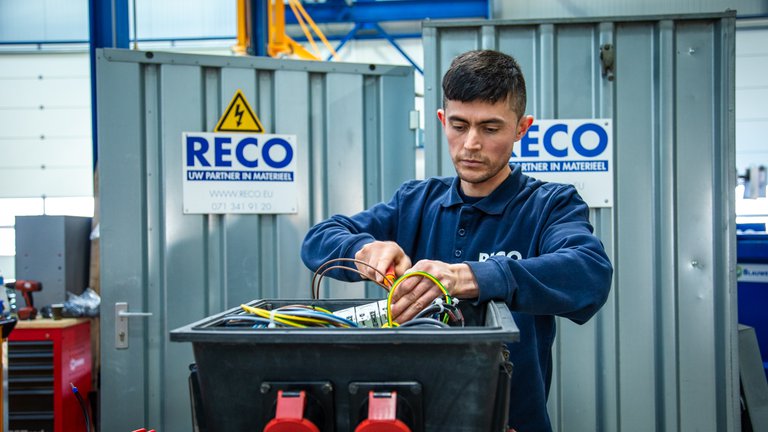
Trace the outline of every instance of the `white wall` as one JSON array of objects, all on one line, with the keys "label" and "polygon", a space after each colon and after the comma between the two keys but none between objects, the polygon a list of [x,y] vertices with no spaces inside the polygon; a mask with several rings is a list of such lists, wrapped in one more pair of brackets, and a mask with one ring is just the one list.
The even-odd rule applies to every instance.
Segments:
[{"label": "white wall", "polygon": [[89,61],[87,52],[64,53],[0,54],[0,144],[0,198],[21,197],[92,196],[92,158]]},{"label": "white wall", "polygon": [[764,22],[758,26],[750,26],[740,25],[736,34],[736,160],[738,172],[742,175],[750,165],[763,165],[768,166],[768,22]]},{"label": "white wall", "polygon": [[[736,43],[736,168],[739,175],[744,175],[750,167],[768,167],[768,72],[768,21],[740,21],[737,26]],[[745,186],[738,186],[736,194],[736,203],[737,223],[759,222],[768,224],[768,198],[743,199]],[[750,194],[754,197],[758,188],[752,183]]]},{"label": "white wall", "polygon": [[51,41],[74,40],[87,41],[89,36],[88,21],[88,0],[0,0],[0,41],[34,41],[47,40]]}]

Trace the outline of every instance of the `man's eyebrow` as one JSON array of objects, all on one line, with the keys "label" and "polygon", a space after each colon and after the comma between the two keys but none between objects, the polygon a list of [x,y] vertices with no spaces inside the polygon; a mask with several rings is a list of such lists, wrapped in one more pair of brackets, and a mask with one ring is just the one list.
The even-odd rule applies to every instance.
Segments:
[{"label": "man's eyebrow", "polygon": [[492,124],[496,125],[497,124],[503,124],[507,123],[503,120],[501,119],[497,119],[493,118],[495,119],[489,119],[479,122],[480,125],[485,125]]},{"label": "man's eyebrow", "polygon": [[460,116],[454,115],[449,115],[448,118],[449,121],[456,121],[468,123],[468,120]]},{"label": "man's eyebrow", "polygon": [[[483,120],[477,123],[480,125],[485,125],[492,124],[496,125],[505,123],[505,121],[501,119],[494,118]],[[471,123],[466,119],[457,115],[449,115],[447,120],[454,122],[456,121],[466,123]]]}]

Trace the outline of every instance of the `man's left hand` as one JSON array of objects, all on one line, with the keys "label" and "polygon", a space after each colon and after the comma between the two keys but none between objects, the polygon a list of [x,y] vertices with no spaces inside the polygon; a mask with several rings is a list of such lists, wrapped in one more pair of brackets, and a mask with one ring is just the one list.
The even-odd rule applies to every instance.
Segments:
[{"label": "man's left hand", "polygon": [[[437,285],[428,278],[420,276],[413,276],[402,281],[397,287],[393,294],[391,311],[393,319],[399,323],[409,321],[430,304],[435,299],[444,295]],[[456,264],[449,264],[441,261],[421,260],[408,270],[405,274],[417,271],[422,271],[430,274],[440,281],[450,296],[461,298],[472,298],[477,297],[479,292],[474,275],[468,265],[464,263]]]}]

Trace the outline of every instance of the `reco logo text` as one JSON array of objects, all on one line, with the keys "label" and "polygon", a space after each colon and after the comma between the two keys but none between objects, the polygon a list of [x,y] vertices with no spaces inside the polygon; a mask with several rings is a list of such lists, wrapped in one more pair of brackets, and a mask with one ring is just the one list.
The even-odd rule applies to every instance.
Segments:
[{"label": "reco logo text", "polygon": [[[603,153],[608,145],[608,135],[604,128],[594,123],[586,123],[579,126],[570,132],[567,124],[557,123],[545,129],[541,141],[544,152],[554,157],[561,158],[569,157],[569,151],[571,147],[578,155],[589,158],[593,158]],[[539,157],[539,125],[533,124],[520,142],[520,157]],[[593,143],[596,138],[597,144]]]},{"label": "reco logo text", "polygon": [[515,260],[522,259],[521,253],[513,250],[509,252],[503,251],[494,252],[490,253],[480,253],[478,257],[478,261],[483,262],[492,256],[506,256]]},{"label": "reco logo text", "polygon": [[[245,168],[255,168],[259,166],[259,157],[269,167],[277,169],[285,168],[291,163],[293,156],[293,149],[287,141],[281,138],[272,138],[266,141],[259,150],[259,143],[256,137],[246,137],[233,145],[231,137],[216,137],[213,141],[213,148],[211,153],[210,143],[206,138],[198,136],[188,136],[186,140],[186,166],[191,167],[195,166],[210,167],[212,162],[214,167],[231,167],[233,162],[233,150],[235,160]],[[274,148],[282,148],[282,157],[272,158],[276,156],[270,152]]]}]

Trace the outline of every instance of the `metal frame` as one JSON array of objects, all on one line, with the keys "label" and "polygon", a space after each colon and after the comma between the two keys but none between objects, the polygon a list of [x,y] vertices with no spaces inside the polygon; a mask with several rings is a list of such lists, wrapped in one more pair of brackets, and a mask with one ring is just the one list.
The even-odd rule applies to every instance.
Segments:
[{"label": "metal frame", "polygon": [[[490,18],[490,0],[461,0],[441,2],[437,8],[434,0],[388,0],[384,1],[370,0],[359,0],[349,3],[345,0],[329,0],[323,3],[306,3],[304,7],[316,23],[360,22],[417,21],[428,19],[476,18]],[[289,24],[298,24],[295,20],[290,18],[285,21]]]},{"label": "metal frame", "polygon": [[98,159],[98,146],[97,139],[98,135],[97,106],[96,63],[96,49],[105,48],[129,48],[129,15],[128,0],[89,0],[89,22],[90,26],[89,33],[90,70],[91,74],[91,96],[93,167],[95,172]]},{"label": "metal frame", "polygon": [[[340,42],[335,49],[338,53],[350,39],[357,39],[357,33],[362,30],[370,29],[375,30],[376,34],[377,35],[386,39],[401,55],[403,57],[423,76],[423,68],[418,65],[400,46],[396,41],[394,37],[388,33],[376,22],[370,23],[355,23],[355,26],[346,35],[342,37]],[[329,55],[326,60],[329,61],[333,58]]]}]

